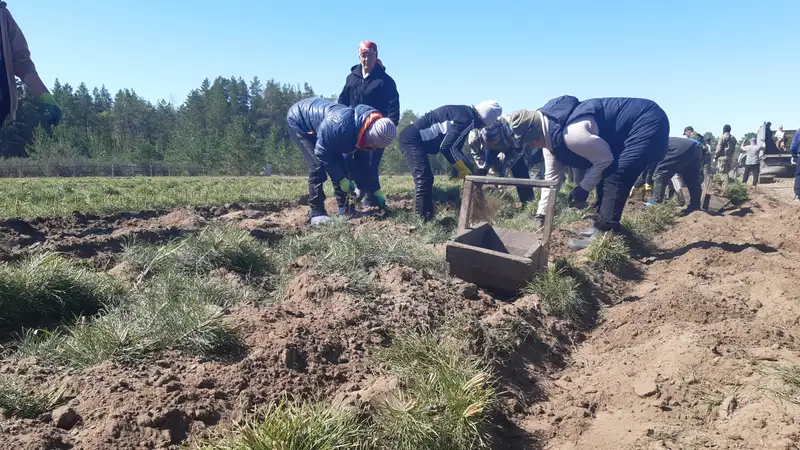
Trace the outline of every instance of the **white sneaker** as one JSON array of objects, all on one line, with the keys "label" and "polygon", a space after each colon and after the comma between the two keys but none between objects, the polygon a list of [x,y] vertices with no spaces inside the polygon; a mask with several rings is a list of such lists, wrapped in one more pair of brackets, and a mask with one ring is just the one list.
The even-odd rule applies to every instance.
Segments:
[{"label": "white sneaker", "polygon": [[326,215],[322,216],[317,216],[310,219],[310,223],[312,226],[316,226],[322,224],[323,224],[330,220],[330,217]]}]

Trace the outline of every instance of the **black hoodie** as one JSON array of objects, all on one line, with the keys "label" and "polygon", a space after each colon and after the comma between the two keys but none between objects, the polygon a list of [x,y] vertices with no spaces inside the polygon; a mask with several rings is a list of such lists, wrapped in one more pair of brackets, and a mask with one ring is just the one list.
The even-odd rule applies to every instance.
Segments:
[{"label": "black hoodie", "polygon": [[384,67],[380,64],[376,63],[375,67],[365,80],[362,74],[361,65],[355,65],[346,79],[345,85],[338,99],[338,103],[352,107],[361,104],[367,105],[376,109],[385,117],[389,117],[397,126],[400,118],[399,96],[394,80],[386,72]]}]

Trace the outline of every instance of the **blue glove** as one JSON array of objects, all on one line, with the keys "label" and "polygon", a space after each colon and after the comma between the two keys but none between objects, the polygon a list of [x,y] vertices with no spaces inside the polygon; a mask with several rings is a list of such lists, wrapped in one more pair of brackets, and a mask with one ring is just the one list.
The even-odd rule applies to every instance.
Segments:
[{"label": "blue glove", "polygon": [[574,206],[578,204],[582,204],[586,202],[589,196],[589,192],[585,190],[579,185],[573,189],[569,195],[568,200],[568,206]]}]

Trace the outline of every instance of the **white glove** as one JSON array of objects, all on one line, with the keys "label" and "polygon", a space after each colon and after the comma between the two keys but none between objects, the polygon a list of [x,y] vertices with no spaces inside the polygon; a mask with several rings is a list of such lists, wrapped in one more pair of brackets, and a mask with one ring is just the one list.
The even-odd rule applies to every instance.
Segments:
[{"label": "white glove", "polygon": [[797,164],[797,157],[792,157],[791,161],[793,165],[794,164]]},{"label": "white glove", "polygon": [[504,161],[506,157],[505,153],[501,152],[499,153],[498,154],[498,160],[502,162]]}]

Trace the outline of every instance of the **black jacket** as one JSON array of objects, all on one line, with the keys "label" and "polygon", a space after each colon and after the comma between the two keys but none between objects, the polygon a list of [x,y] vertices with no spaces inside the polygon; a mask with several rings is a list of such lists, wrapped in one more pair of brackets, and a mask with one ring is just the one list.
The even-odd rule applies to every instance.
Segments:
[{"label": "black jacket", "polygon": [[382,65],[376,64],[371,74],[365,79],[363,78],[361,65],[355,65],[346,79],[345,85],[338,99],[338,103],[352,107],[362,103],[378,110],[383,116],[388,118],[398,125],[400,117],[399,95],[394,80],[388,75]]},{"label": "black jacket", "polygon": [[468,105],[445,105],[428,112],[412,124],[419,131],[423,146],[429,154],[441,153],[451,165],[459,160],[466,161],[465,155],[461,151],[470,131],[474,128],[483,128],[484,124],[473,107]]}]

